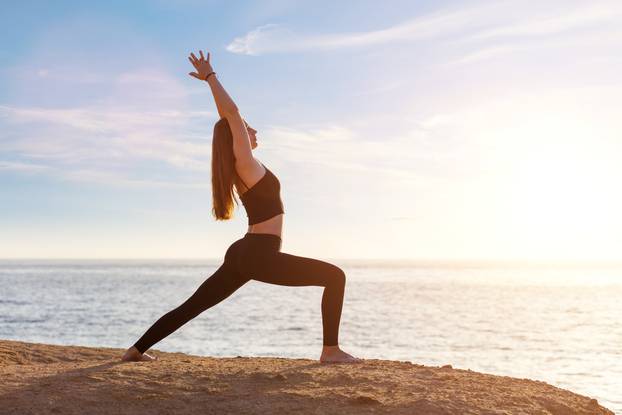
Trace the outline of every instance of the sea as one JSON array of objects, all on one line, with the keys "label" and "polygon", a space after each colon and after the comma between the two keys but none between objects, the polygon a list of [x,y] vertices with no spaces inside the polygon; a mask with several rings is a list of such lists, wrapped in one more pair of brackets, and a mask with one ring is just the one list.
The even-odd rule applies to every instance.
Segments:
[{"label": "sea", "polygon": [[[472,262],[445,262],[333,260],[318,257],[339,266],[346,272],[346,287],[339,338],[341,348],[357,357],[396,360],[435,366],[447,365],[497,375],[538,380],[594,398],[617,414],[622,414],[622,264],[568,264]],[[221,263],[216,260],[0,260],[0,338],[51,344],[128,348],[162,315],[181,304]],[[220,357],[263,356],[319,359],[322,343],[321,307],[322,287],[287,287],[251,280],[226,299],[204,312],[153,347],[158,350]]]}]

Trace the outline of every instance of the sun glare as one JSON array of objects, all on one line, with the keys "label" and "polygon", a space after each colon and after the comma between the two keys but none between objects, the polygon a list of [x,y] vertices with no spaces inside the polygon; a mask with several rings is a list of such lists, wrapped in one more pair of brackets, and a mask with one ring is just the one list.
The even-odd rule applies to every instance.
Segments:
[{"label": "sun glare", "polygon": [[507,155],[507,173],[500,184],[507,189],[506,201],[517,245],[530,248],[531,256],[570,259],[581,257],[608,257],[616,236],[612,234],[612,227],[620,229],[620,220],[616,212],[622,201],[619,192],[614,191],[619,174],[613,162],[611,154],[607,154],[602,145],[607,135],[600,127],[560,114],[547,114],[530,118],[528,123],[514,130],[510,141],[515,144]]}]

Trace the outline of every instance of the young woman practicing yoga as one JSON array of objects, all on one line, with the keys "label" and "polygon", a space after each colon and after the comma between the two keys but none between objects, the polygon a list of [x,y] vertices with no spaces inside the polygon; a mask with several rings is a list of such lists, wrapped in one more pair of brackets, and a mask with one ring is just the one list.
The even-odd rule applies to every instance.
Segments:
[{"label": "young woman practicing yoga", "polygon": [[217,220],[231,219],[234,209],[234,187],[247,213],[249,226],[246,234],[228,247],[222,264],[186,301],[157,320],[123,355],[122,361],[147,361],[157,359],[145,353],[149,348],[204,311],[222,301],[251,279],[273,284],[289,286],[324,286],[321,307],[323,330],[323,347],[320,358],[320,362],[359,362],[363,361],[341,350],[338,344],[338,336],[346,279],[344,271],[336,265],[319,260],[281,252],[284,208],[280,195],[280,181],[270,170],[253,156],[252,151],[257,147],[256,130],[250,127],[242,117],[237,107],[220,83],[210,63],[210,54],[205,58],[201,50],[199,59],[192,52],[189,59],[196,71],[189,74],[210,85],[220,117],[214,128],[212,147],[212,184],[213,214]]}]

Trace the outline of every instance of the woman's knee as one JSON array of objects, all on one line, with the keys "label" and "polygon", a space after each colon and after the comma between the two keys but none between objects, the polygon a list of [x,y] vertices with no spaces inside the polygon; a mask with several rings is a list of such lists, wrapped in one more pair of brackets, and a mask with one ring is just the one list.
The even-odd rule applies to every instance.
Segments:
[{"label": "woman's knee", "polygon": [[329,283],[332,285],[340,287],[344,287],[346,283],[346,275],[344,271],[339,267],[333,264],[331,264],[331,271],[329,277]]}]

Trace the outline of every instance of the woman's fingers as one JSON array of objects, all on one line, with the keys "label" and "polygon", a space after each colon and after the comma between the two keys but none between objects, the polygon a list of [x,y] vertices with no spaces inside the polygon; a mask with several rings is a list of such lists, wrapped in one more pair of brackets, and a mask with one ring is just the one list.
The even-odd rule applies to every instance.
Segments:
[{"label": "woman's fingers", "polygon": [[191,72],[188,74],[198,79],[202,79],[199,76],[199,74],[195,72]]},{"label": "woman's fingers", "polygon": [[192,52],[188,58],[189,60],[195,68],[196,69],[198,70],[201,63],[206,62],[209,64],[210,57],[210,53],[208,51],[207,54],[207,58],[206,60],[202,50],[199,51],[200,56],[199,60],[196,55]]}]

